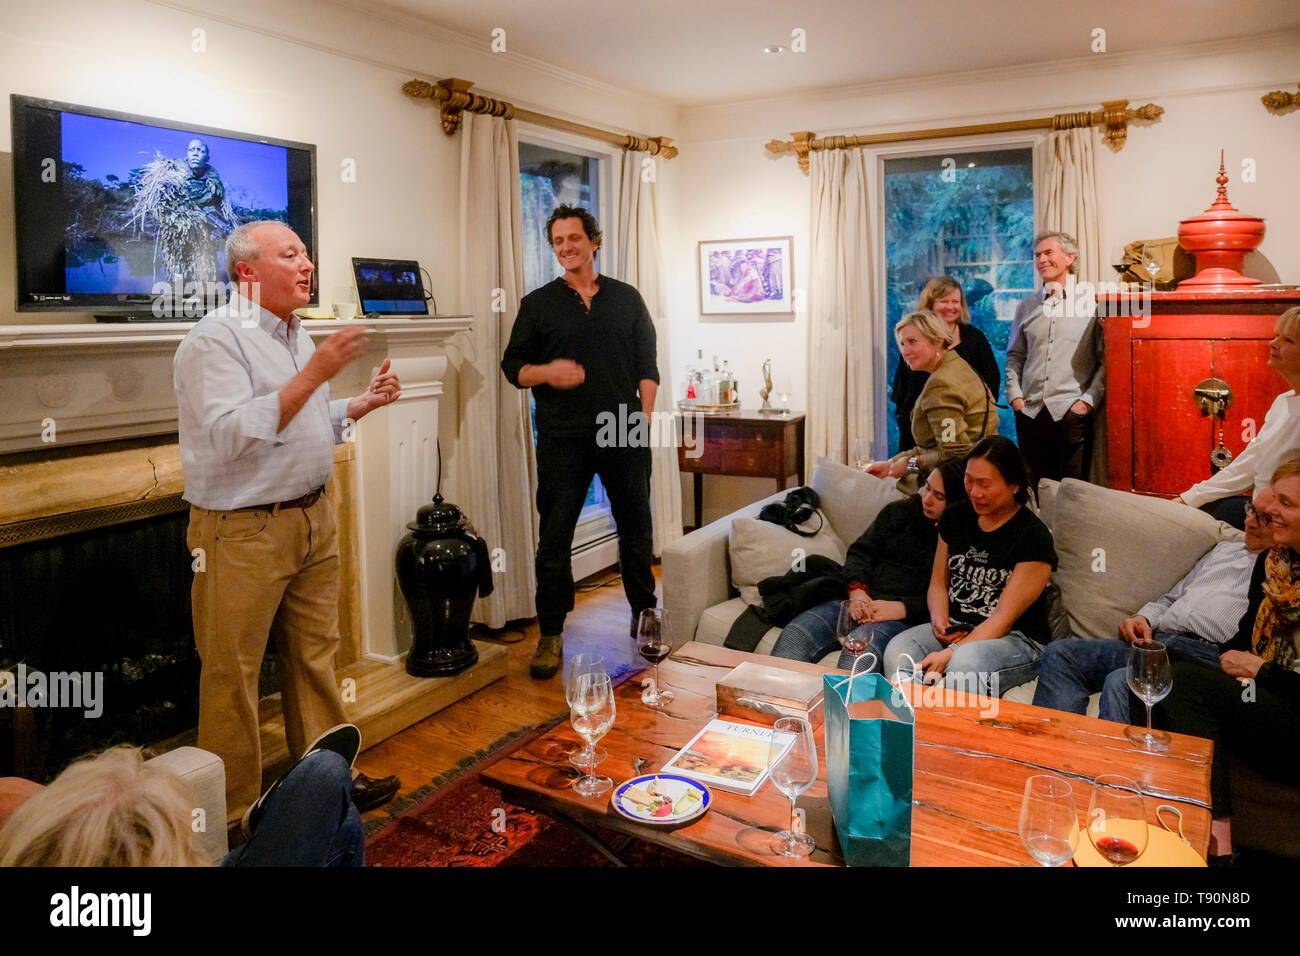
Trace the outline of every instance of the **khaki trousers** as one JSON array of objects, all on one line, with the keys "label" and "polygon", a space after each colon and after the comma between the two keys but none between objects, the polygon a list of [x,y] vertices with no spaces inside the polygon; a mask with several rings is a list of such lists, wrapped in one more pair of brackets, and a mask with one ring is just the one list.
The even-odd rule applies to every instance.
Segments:
[{"label": "khaki trousers", "polygon": [[201,663],[198,746],[216,753],[225,763],[228,822],[238,820],[260,793],[261,767],[258,678],[269,635],[274,638],[282,669],[282,699],[286,736],[291,757],[297,759],[317,734],[347,720],[333,668],[339,640],[338,623],[339,567],[337,526],[332,505],[323,495],[309,508],[209,511],[192,505],[186,541],[189,549],[203,548],[205,570],[194,575],[191,598],[196,647]]}]

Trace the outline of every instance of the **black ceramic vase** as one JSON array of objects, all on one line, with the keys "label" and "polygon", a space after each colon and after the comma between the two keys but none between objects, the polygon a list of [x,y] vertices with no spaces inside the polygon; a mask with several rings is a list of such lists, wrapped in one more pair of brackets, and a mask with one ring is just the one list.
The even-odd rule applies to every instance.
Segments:
[{"label": "black ceramic vase", "polygon": [[413,620],[414,640],[406,660],[406,671],[413,676],[426,677],[453,675],[477,663],[478,654],[468,635],[469,617],[476,596],[487,597],[494,589],[487,545],[473,530],[458,508],[437,494],[431,503],[420,508],[416,520],[407,524],[410,533],[399,542],[396,564],[399,585]]}]

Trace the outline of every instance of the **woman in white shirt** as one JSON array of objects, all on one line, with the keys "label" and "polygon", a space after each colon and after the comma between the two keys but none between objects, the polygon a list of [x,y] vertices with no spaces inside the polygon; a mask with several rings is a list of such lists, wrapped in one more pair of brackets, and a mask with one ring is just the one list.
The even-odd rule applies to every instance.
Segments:
[{"label": "woman in white shirt", "polygon": [[1300,450],[1300,307],[1292,307],[1277,319],[1274,338],[1269,343],[1268,365],[1292,388],[1276,398],[1266,415],[1263,425],[1241,453],[1227,466],[1211,477],[1194,485],[1174,500],[1206,511],[1214,517],[1244,529],[1245,508],[1252,495],[1267,487],[1274,471],[1284,461],[1295,457]]}]

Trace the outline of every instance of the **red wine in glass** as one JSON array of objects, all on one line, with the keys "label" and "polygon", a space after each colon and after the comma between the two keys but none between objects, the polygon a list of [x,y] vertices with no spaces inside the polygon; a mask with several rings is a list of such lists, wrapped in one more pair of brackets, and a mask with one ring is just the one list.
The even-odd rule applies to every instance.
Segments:
[{"label": "red wine in glass", "polygon": [[1094,845],[1098,852],[1113,865],[1119,866],[1126,865],[1136,860],[1140,855],[1139,849],[1130,842],[1119,837],[1107,835],[1097,840]]},{"label": "red wine in glass", "polygon": [[645,643],[638,645],[638,651],[643,658],[648,662],[656,665],[670,654],[672,649],[671,645],[664,643]]}]

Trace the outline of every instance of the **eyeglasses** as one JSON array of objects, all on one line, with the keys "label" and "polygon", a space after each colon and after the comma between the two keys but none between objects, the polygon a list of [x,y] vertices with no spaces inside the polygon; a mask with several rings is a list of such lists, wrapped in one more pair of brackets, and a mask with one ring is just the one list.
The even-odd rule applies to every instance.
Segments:
[{"label": "eyeglasses", "polygon": [[1267,527],[1273,523],[1273,518],[1267,512],[1261,511],[1254,506],[1252,501],[1246,504],[1246,518],[1253,516],[1260,525]]}]

